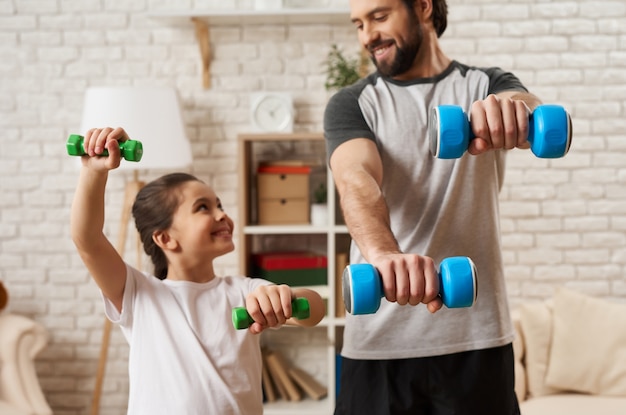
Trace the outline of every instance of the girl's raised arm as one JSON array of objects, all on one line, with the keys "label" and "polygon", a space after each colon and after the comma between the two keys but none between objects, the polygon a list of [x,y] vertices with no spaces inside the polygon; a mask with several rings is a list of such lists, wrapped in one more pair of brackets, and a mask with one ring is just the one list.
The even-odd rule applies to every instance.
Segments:
[{"label": "girl's raised arm", "polygon": [[109,129],[91,130],[85,135],[85,140],[98,140],[100,145],[109,151],[109,157],[82,157],[82,166],[71,210],[70,228],[73,241],[81,258],[97,284],[103,293],[116,307],[121,312],[126,276],[126,266],[122,258],[103,233],[105,190],[108,177],[108,171],[119,166],[120,160],[120,151],[117,142],[120,138],[124,138],[126,133],[121,129]]}]

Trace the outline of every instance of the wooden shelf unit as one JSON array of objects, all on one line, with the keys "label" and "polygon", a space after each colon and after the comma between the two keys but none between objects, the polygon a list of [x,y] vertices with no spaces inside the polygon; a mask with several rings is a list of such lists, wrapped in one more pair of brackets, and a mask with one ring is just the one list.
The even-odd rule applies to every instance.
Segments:
[{"label": "wooden shelf unit", "polygon": [[[239,258],[240,272],[244,275],[251,275],[250,255],[255,251],[255,238],[300,238],[313,237],[324,240],[324,247],[327,258],[327,285],[308,287],[317,290],[327,300],[328,308],[327,315],[320,325],[325,331],[327,337],[323,343],[327,353],[319,352],[327,357],[326,367],[328,375],[325,384],[328,388],[328,396],[320,401],[306,400],[299,402],[288,402],[282,401],[266,404],[265,415],[293,414],[333,414],[335,403],[335,356],[339,351],[344,325],[344,318],[335,314],[336,307],[339,296],[336,279],[341,277],[337,275],[336,264],[337,252],[347,252],[349,244],[349,237],[347,229],[336,213],[339,209],[333,180],[325,162],[325,151],[322,133],[264,133],[262,134],[239,134],[238,139],[239,201],[238,223],[239,227],[237,247]],[[322,162],[322,170],[325,175],[328,192],[327,201],[329,212],[327,225],[266,225],[260,226],[254,222],[255,172],[259,162],[267,153],[260,155],[258,146],[265,146],[287,149],[288,157],[292,159],[296,156],[313,157]],[[313,151],[313,154],[303,154],[298,151],[298,146],[304,144],[305,150]],[[312,330],[299,328],[284,328],[288,330]],[[313,148],[307,149],[306,143],[313,144]]]}]

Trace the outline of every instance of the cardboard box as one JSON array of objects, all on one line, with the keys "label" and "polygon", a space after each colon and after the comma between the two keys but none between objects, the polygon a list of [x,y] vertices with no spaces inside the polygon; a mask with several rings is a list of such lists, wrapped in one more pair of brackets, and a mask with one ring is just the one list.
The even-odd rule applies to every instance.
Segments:
[{"label": "cardboard box", "polygon": [[262,225],[279,224],[304,224],[309,223],[310,213],[309,188],[309,180],[310,166],[262,166],[257,170],[258,224]]},{"label": "cardboard box", "polygon": [[326,256],[311,252],[305,251],[298,251],[284,252],[272,252],[253,254],[251,258],[253,265],[254,276],[263,278],[278,284],[286,284],[292,286],[327,285],[327,260]]},{"label": "cardboard box", "polygon": [[267,199],[259,201],[258,225],[275,225],[298,224],[304,224],[309,222],[309,205],[307,200],[299,199]]}]

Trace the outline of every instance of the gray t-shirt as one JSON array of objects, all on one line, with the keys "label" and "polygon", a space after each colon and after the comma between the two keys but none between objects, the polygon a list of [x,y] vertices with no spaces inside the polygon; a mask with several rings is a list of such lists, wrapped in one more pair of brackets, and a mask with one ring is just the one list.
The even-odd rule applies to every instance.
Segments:
[{"label": "gray t-shirt", "polygon": [[[467,113],[474,101],[484,99],[487,95],[507,90],[527,91],[515,76],[498,68],[473,68],[454,61],[444,72],[433,78],[422,78],[409,81],[394,81],[375,73],[340,91],[331,98],[325,112],[324,127],[329,157],[341,143],[354,138],[372,139],[378,147],[383,165],[382,191],[389,207],[391,228],[403,252],[431,256],[437,263],[449,256],[468,256],[475,262],[478,275],[478,295],[476,304],[470,309],[443,309],[431,315],[424,306],[400,306],[382,299],[381,306],[375,315],[347,316],[342,355],[355,359],[393,359],[432,356],[500,346],[512,342],[513,336],[505,287],[500,241],[498,196],[504,179],[505,151],[490,151],[479,156],[466,155],[454,160],[435,159],[430,153],[428,134],[428,118],[431,108],[445,104],[460,105]],[[351,263],[367,262],[352,242],[350,259]]]}]

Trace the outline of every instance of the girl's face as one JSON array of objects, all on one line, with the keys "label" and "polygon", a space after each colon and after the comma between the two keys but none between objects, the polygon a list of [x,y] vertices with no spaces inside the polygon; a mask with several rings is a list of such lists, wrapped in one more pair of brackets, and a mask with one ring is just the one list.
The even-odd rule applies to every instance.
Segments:
[{"label": "girl's face", "polygon": [[210,260],[235,250],[232,238],[234,223],[223,210],[220,200],[209,186],[199,181],[190,181],[181,185],[179,189],[181,202],[174,214],[172,224],[168,232],[172,238],[178,241],[179,248],[187,258],[190,266]]}]

